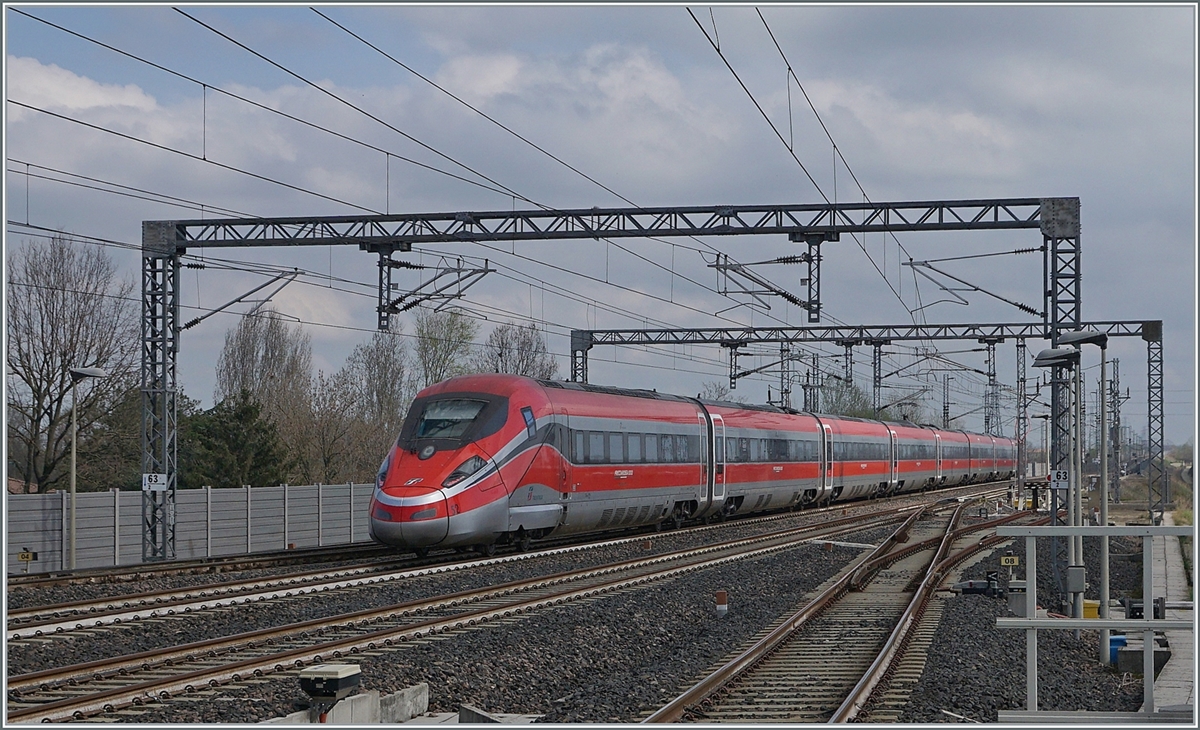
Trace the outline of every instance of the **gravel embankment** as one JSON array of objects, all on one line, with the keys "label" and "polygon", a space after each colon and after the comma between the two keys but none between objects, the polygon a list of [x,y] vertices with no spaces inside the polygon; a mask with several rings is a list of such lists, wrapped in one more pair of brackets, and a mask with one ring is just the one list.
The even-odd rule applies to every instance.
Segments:
[{"label": "gravel embankment", "polygon": [[[996,722],[998,711],[1026,708],[1025,641],[1024,631],[996,628],[995,618],[1009,615],[1006,599],[964,594],[948,600],[921,679],[899,720],[907,723],[961,722],[947,712],[985,722]],[[1120,673],[1098,662],[1098,632],[1085,631],[1077,641],[1071,631],[1040,631],[1038,645],[1039,710],[1135,711],[1142,705],[1142,682],[1124,682]],[[1139,553],[1136,561],[1112,557],[1110,571],[1113,598],[1135,591],[1140,595],[1141,565]],[[1053,574],[1049,561],[1050,539],[1037,540],[1039,605],[1052,598]],[[1091,585],[1085,594],[1089,598],[1099,598],[1099,540],[1084,540],[1084,556]],[[999,565],[1002,549],[963,573],[963,579],[983,579],[989,571],[998,571],[1005,586],[1008,569]],[[1141,547],[1136,542],[1113,539],[1109,553],[1132,553]],[[1023,538],[1010,548],[1022,559],[1015,577],[1022,579],[1025,561]]]},{"label": "gravel embankment", "polygon": [[[563,606],[506,624],[495,624],[377,657],[362,657],[363,688],[387,693],[422,682],[430,683],[430,712],[454,712],[465,702],[490,712],[539,714],[548,722],[633,722],[675,696],[680,688],[803,601],[803,597],[861,551],[839,546],[828,552],[816,545],[806,546],[689,575],[678,579]],[[210,701],[177,703],[128,719],[137,722],[253,722],[294,712],[308,701],[292,677],[228,691]],[[718,590],[729,591],[730,614],[720,620],[715,616],[713,595]]]},{"label": "gravel embankment", "polygon": [[[374,657],[353,657],[363,668],[363,689],[389,693],[424,681],[430,684],[430,712],[452,712],[465,703],[493,712],[543,715],[546,722],[635,722],[673,697],[704,672],[803,601],[804,596],[862,552],[857,548],[808,546],[691,574],[673,580],[579,602]],[[350,592],[244,606],[158,623],[141,623],[55,643],[8,646],[9,676],[66,665],[407,601],[727,540],[797,524],[812,517],[801,513],[790,519],[765,526],[725,525],[716,530],[651,534],[627,544],[421,577]],[[1006,614],[1004,600],[967,595],[951,600],[906,722],[956,721],[941,710],[994,722],[997,708],[1020,708],[1024,702],[1024,634],[995,629],[995,617]],[[1075,642],[1069,632],[1042,632],[1042,708],[1073,709],[1072,700],[1086,701],[1091,709],[1135,709],[1140,703],[1140,683],[1129,690],[1094,661],[1096,638]],[[294,712],[308,703],[294,676],[188,699],[115,720],[152,723],[255,722]],[[1140,562],[1117,557],[1141,548],[1133,543],[1112,547],[1113,598],[1140,586]],[[1046,605],[1053,595],[1049,541],[1039,541],[1039,602]],[[993,569],[1006,579],[1008,569],[998,566],[1003,549],[967,571],[963,578],[982,578]],[[893,530],[887,527],[838,539],[855,543],[876,543]],[[730,614],[717,620],[712,597],[718,589],[730,591]],[[1091,581],[1098,577],[1098,542],[1085,541]],[[1121,705],[1109,708],[1096,703],[1099,692]],[[212,576],[169,577],[171,584],[188,578],[211,583]],[[1023,540],[1010,548],[1023,559]],[[98,586],[77,586],[81,594]]]},{"label": "gravel embankment", "polygon": [[[444,594],[641,557],[763,533],[763,526],[731,525],[723,529],[658,534],[623,544],[425,576],[347,591],[245,605],[191,614],[188,618],[155,622],[139,622],[46,643],[8,645],[8,671],[10,676],[226,636],[292,623],[386,606]],[[885,529],[855,535],[851,541],[876,541],[889,532]],[[777,522],[770,529],[782,528]],[[652,548],[643,547],[648,540]]]}]

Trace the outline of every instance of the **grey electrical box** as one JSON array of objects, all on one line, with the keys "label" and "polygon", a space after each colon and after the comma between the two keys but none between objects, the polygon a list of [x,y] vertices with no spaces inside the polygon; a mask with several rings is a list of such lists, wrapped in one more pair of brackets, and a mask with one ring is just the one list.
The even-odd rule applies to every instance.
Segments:
[{"label": "grey electrical box", "polygon": [[1067,573],[1067,593],[1084,593],[1086,586],[1086,576],[1085,567],[1081,565],[1068,566]]},{"label": "grey electrical box", "polygon": [[335,702],[351,694],[360,685],[360,666],[353,664],[321,664],[302,670],[299,674],[301,689],[316,701],[323,702]]},{"label": "grey electrical box", "polygon": [[1026,614],[1026,581],[1022,580],[1010,580],[1008,583],[1008,608],[1011,613],[1018,617],[1028,617]]}]

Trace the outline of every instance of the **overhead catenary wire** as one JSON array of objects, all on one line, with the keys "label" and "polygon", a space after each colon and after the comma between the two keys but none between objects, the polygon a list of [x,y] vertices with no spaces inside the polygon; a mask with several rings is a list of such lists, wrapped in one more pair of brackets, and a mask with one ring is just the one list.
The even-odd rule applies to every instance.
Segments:
[{"label": "overhead catenary wire", "polygon": [[[505,194],[504,191],[399,154],[368,143],[337,131],[221,88],[142,57],[33,15],[16,8],[8,8],[13,12],[18,13],[68,34],[197,85],[206,90],[211,90],[270,113],[334,136],[348,142],[394,157],[407,163],[499,194]],[[205,152],[200,159],[207,159]],[[205,90],[205,105],[207,95]]]},{"label": "overhead catenary wire", "polygon": [[[333,94],[280,64],[270,59],[244,44],[202,22],[182,11],[179,12],[206,28],[244,49],[256,56],[323,93],[329,95],[372,119],[381,123],[400,134],[415,141],[430,150],[476,174],[500,186],[500,188],[487,186],[460,176],[415,161],[391,151],[369,144],[322,126],[314,124],[303,119],[283,112],[254,101],[243,96],[224,91],[207,83],[148,60],[136,55],[50,22],[24,12],[18,11],[23,15],[51,26],[61,31],[82,39],[96,44],[111,51],[133,59],[151,66],[164,72],[208,88],[212,88],[240,101],[250,104],[260,109],[276,114],[336,136],[342,139],[359,144],[398,159],[415,164],[429,170],[446,174],[458,180],[483,187],[491,191],[511,195],[514,200],[518,198],[543,209],[552,210],[549,206],[537,202],[513,190],[494,181],[448,156],[421,142],[413,137],[355,105]],[[651,265],[666,270],[662,265],[610,240],[609,243]],[[62,118],[105,131],[148,144],[155,144],[149,142],[93,125],[68,117]],[[718,294],[718,292],[691,278],[672,270],[673,274],[694,285]],[[178,150],[171,149],[171,151],[190,156],[201,161],[210,162],[204,154],[198,156]],[[332,199],[336,202],[341,202],[364,211],[378,214],[378,211],[335,199]],[[221,165],[252,176],[263,177],[248,171]],[[569,273],[576,273],[567,269],[563,270]],[[321,194],[305,190],[312,194],[321,195]],[[38,110],[47,113],[54,114],[45,110]],[[288,186],[300,190],[298,186]],[[679,246],[675,242],[668,245]],[[650,240],[659,240],[651,237]],[[628,202],[627,198],[621,198]],[[700,249],[690,249],[696,251]]]},{"label": "overhead catenary wire", "polygon": [[[460,104],[564,167],[631,206],[641,208],[634,201],[538,144],[426,76],[349,28],[316,8],[310,8],[315,13],[360,42]],[[694,237],[692,239],[714,252],[718,250],[710,244]],[[653,237],[647,239],[667,243]]]},{"label": "overhead catenary wire", "polygon": [[185,17],[308,86],[367,117],[407,139],[420,147],[501,189],[506,193],[538,207],[544,207],[500,182],[443,152],[395,126],[383,119],[288,68],[238,40],[179,8],[172,8]]},{"label": "overhead catenary wire", "polygon": [[[635,289],[629,289],[634,293],[641,295],[644,295],[644,292],[641,292]],[[571,272],[568,268],[565,272],[570,274],[579,275],[578,272]],[[687,279],[687,277],[682,275],[675,271],[674,273],[684,279]],[[639,255],[632,252],[626,251],[634,255]],[[671,245],[676,245],[675,243]],[[686,246],[683,248],[687,248]],[[621,249],[624,250],[626,249]]]},{"label": "overhead catenary wire", "polygon": [[[829,198],[773,122],[766,113],[757,99],[745,84],[719,47],[690,9],[686,8],[691,17],[732,75],[751,100],[760,114],[823,199],[828,204],[832,204]],[[852,233],[851,237],[863,252],[871,264],[884,280],[886,284],[910,316],[916,322],[915,316],[890,281],[871,256],[857,234]]]},{"label": "overhead catenary wire", "polygon": [[171,147],[54,112],[12,99],[6,99],[7,103],[62,120],[168,152],[243,175],[343,205],[368,213],[379,215],[380,211],[308,189],[231,165],[204,158],[193,153]]},{"label": "overhead catenary wire", "polygon": [[[62,26],[42,19],[25,12],[18,11],[23,15],[31,19],[45,24],[70,35],[95,44],[106,49],[148,65],[164,72],[170,74],[201,86],[205,89],[212,88],[231,97],[260,109],[276,114],[297,122],[336,136],[342,139],[353,142],[383,153],[388,156],[388,159],[393,156],[399,159],[416,164],[428,169],[445,174],[456,179],[483,187],[494,192],[503,192],[496,189],[438,169],[412,160],[396,153],[361,141],[335,131],[323,126],[312,123],[298,117],[284,113],[243,96],[224,91],[208,83],[166,67],[106,43],[91,38],[85,35],[69,29]],[[190,16],[183,12],[179,11],[186,16],[224,38],[238,45],[253,54],[283,71],[324,93],[331,94],[328,91],[314,84],[276,62],[255,51],[248,46]],[[651,265],[661,269],[667,271],[666,267],[633,251],[627,247],[614,243],[608,239],[603,239],[610,244],[617,246],[617,248]],[[678,276],[685,281],[713,293],[720,295],[719,292],[677,271],[673,268],[669,270],[672,276]],[[540,207],[546,209],[550,209],[549,207],[538,203],[505,187],[505,192],[512,194],[514,201],[518,197]],[[356,106],[340,98],[333,95],[341,101],[371,118],[383,122]],[[535,145],[526,138],[516,135],[520,138],[546,154],[550,154],[543,149]],[[568,165],[571,169],[592,181],[597,182],[592,178],[586,175],[572,166]],[[710,245],[698,239],[695,239],[700,243],[711,250],[716,250]],[[206,152],[196,159],[199,159],[207,162]],[[668,243],[659,239],[652,237],[647,237],[651,240],[662,243]],[[783,324],[787,322],[771,315],[767,315]],[[577,273],[567,269],[562,269],[567,273],[578,275]],[[680,244],[673,242],[667,244],[678,248]],[[370,212],[378,212],[359,206],[360,209]],[[700,250],[684,246],[681,247],[698,252]],[[512,134],[516,134],[514,131],[500,125]],[[396,129],[401,134],[412,138],[401,130]],[[244,170],[243,170],[238,170],[246,174],[256,175]],[[618,196],[632,204],[632,202],[622,196]],[[602,186],[605,189],[613,192],[609,188]],[[447,93],[446,91],[439,86],[438,88]],[[445,154],[441,156],[451,159]],[[395,129],[395,128],[388,124],[389,128]],[[489,117],[492,122],[499,124]],[[78,122],[86,125],[86,122]],[[113,131],[105,129],[101,131]],[[297,189],[298,186],[291,186]],[[144,142],[146,140],[136,140]],[[560,159],[555,157],[556,160]]]}]

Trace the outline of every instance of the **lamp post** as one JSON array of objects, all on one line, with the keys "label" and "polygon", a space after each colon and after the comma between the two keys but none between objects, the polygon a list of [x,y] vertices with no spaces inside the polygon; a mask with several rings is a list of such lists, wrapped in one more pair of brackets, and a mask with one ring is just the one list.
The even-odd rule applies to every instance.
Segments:
[{"label": "lamp post", "polygon": [[[1054,348],[1041,351],[1034,359],[1033,366],[1044,368],[1065,368],[1072,371],[1071,386],[1072,422],[1070,430],[1070,443],[1068,449],[1070,461],[1068,489],[1068,522],[1073,527],[1081,526],[1079,501],[1081,474],[1081,463],[1078,455],[1080,439],[1079,428],[1080,424],[1076,409],[1078,405],[1079,393],[1078,383],[1080,352],[1077,348]],[[1082,538],[1073,536],[1068,541],[1068,576],[1070,584],[1071,569],[1077,567],[1077,561],[1082,561]],[[1072,596],[1072,618],[1082,618],[1082,592],[1074,592]],[[1051,515],[1056,511],[1056,500],[1052,500]]]},{"label": "lamp post", "polygon": [[[1100,518],[1101,526],[1108,526],[1109,497],[1108,492],[1108,418],[1107,399],[1101,393],[1100,404],[1100,430],[1101,434],[1099,451],[1100,473],[1099,481],[1100,501]],[[1060,334],[1059,340],[1060,344],[1074,344],[1078,347],[1084,344],[1094,344],[1100,348],[1101,358],[1100,380],[1102,392],[1107,389],[1106,356],[1108,337],[1107,333],[1079,331]],[[1110,587],[1109,582],[1109,537],[1101,536],[1101,564],[1099,617],[1106,620],[1109,616]],[[1110,629],[1101,629],[1100,634],[1100,661],[1104,664],[1108,664],[1110,653]]]},{"label": "lamp post", "polygon": [[76,386],[77,382],[86,378],[93,378],[106,377],[107,373],[103,369],[92,367],[70,369],[72,404],[71,410],[72,418],[70,470],[69,487],[70,498],[69,531],[69,569],[74,570],[76,566],[76,468],[77,446],[77,429]]}]

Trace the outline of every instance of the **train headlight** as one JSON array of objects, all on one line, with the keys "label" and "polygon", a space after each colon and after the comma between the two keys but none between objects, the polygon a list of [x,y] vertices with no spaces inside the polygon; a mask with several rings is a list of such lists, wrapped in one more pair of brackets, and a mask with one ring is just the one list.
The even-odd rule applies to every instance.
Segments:
[{"label": "train headlight", "polygon": [[486,461],[482,458],[478,456],[473,456],[458,467],[443,481],[442,487],[450,487],[460,482],[480,470],[486,465]]},{"label": "train headlight", "polygon": [[391,452],[389,452],[382,462],[377,474],[376,485],[376,489],[381,489],[390,465],[391,456]]}]

